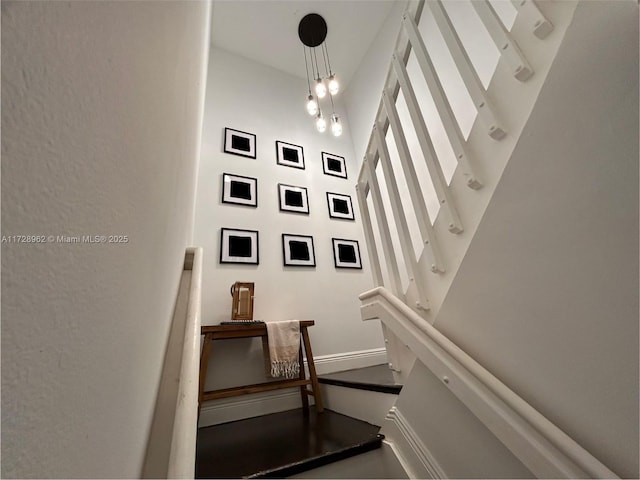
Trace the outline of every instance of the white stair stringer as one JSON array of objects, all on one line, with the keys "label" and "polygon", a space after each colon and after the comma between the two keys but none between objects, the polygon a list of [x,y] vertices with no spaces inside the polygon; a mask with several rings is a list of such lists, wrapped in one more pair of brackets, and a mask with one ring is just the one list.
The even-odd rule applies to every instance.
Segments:
[{"label": "white stair stringer", "polygon": [[[529,470],[538,478],[618,478],[617,475],[490,373],[462,350],[383,287],[378,287],[360,296],[363,319],[378,318],[400,339],[406,343],[425,367],[436,377],[440,379],[451,393]],[[403,433],[403,438],[394,433],[394,429],[387,429],[382,432],[389,437],[389,441],[405,448],[400,450],[402,457],[410,464],[407,470],[422,475],[429,472],[426,463],[437,465],[435,461],[425,462],[427,449],[418,441],[407,441],[420,436]]]},{"label": "white stair stringer", "polygon": [[[487,135],[485,125],[477,118],[467,140],[467,147],[473,154],[477,171],[484,183],[483,188],[476,190],[468,187],[466,173],[458,166],[450,183],[450,188],[465,230],[455,235],[450,233],[447,215],[442,215],[442,208],[436,218],[433,227],[439,243],[445,271],[441,273],[432,273],[432,259],[425,249],[418,262],[418,269],[426,278],[424,287],[429,304],[429,311],[419,313],[432,324],[436,323],[438,313],[495,190],[532,112],[577,6],[577,1],[539,2],[540,8],[556,27],[543,41],[533,34],[528,17],[518,15],[511,32],[535,73],[525,83],[515,79],[507,61],[501,57],[488,89],[487,93],[507,132],[502,139],[496,140]],[[408,305],[413,307],[419,300],[415,293],[416,288],[409,288],[405,293]]]},{"label": "white stair stringer", "polygon": [[325,408],[372,424],[380,426],[391,408],[393,407],[398,396],[397,394],[386,393],[328,384],[321,384],[321,388],[322,396]]},{"label": "white stair stringer", "polygon": [[[435,324],[440,310],[504,171],[532,112],[577,6],[577,0],[568,0],[561,2],[538,2],[539,10],[555,27],[542,39],[537,37],[531,27],[531,15],[522,14],[530,9],[522,9],[516,18],[510,33],[534,73],[524,82],[514,78],[512,67],[506,59],[500,58],[485,96],[491,102],[492,113],[499,117],[500,131],[507,131],[504,135],[492,136],[487,131],[486,119],[478,115],[464,146],[473,158],[474,171],[483,182],[481,189],[469,188],[469,173],[463,164],[458,164],[448,188],[463,229],[452,233],[449,210],[441,208],[432,225],[424,248],[413,268],[403,267],[415,271],[406,290],[399,291],[398,263],[393,257],[389,260],[386,252],[390,250],[390,241],[382,241],[386,262],[391,262],[390,278],[393,284],[389,288],[399,296],[404,296],[405,303],[431,324]],[[398,381],[405,382],[415,358],[414,354],[383,325],[383,329],[390,365]],[[369,146],[370,152],[367,156],[369,164],[376,159],[377,145],[385,123],[379,120],[382,111],[394,110],[389,104],[391,88],[383,98]],[[359,204],[366,204],[367,194],[373,195],[368,179],[374,168],[364,162],[358,182]],[[419,20],[422,10],[436,8],[437,2],[413,2],[406,13]],[[401,52],[408,41],[402,33],[396,43],[396,52]],[[367,242],[370,252],[377,252],[372,233],[368,233]],[[375,271],[379,271],[381,259],[371,257],[371,264]],[[374,275],[375,284],[383,287],[382,274]],[[364,224],[369,225],[370,220],[365,207],[362,214]],[[393,111],[389,115],[389,127],[393,126]],[[416,212],[423,211],[416,206]]]}]

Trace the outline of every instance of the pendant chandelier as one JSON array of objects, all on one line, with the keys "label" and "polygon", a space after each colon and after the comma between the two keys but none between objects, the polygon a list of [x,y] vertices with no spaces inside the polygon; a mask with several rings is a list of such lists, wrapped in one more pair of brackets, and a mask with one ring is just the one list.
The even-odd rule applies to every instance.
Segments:
[{"label": "pendant chandelier", "polygon": [[[325,98],[328,94],[331,106],[331,131],[334,136],[340,136],[342,132],[342,124],[340,118],[335,112],[333,101],[333,96],[338,93],[340,87],[337,79],[331,68],[327,46],[325,41],[327,33],[327,26],[323,17],[316,13],[312,13],[305,16],[299,23],[298,34],[303,46],[308,87],[308,95],[306,101],[306,107],[308,114],[315,117],[316,129],[322,133],[327,129],[327,122],[320,106],[319,99]],[[311,79],[313,79],[315,97],[311,89]],[[319,65],[323,65],[323,74],[321,74]],[[311,78],[309,74],[309,64],[311,68]],[[320,54],[316,51],[320,48]],[[320,63],[317,61],[320,56]]]}]

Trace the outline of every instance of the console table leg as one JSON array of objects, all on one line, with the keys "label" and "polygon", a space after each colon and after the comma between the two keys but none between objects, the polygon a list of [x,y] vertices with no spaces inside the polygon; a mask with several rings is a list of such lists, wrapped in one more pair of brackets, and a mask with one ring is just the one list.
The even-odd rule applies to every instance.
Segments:
[{"label": "console table leg", "polygon": [[205,334],[203,343],[203,347],[201,355],[200,364],[199,380],[198,413],[198,419],[199,417],[201,408],[203,401],[203,393],[204,395],[206,377],[210,352],[213,340],[213,334]]},{"label": "console table leg", "polygon": [[[300,368],[299,379],[304,380],[306,379],[306,375],[304,365],[303,354],[302,350],[303,348],[302,339],[301,339],[299,351],[299,364]],[[309,402],[307,394],[307,390],[306,385],[302,385],[299,387],[302,401],[303,411],[307,412],[309,408]]]},{"label": "console table leg", "polygon": [[324,409],[320,390],[315,368],[312,351],[307,329],[306,327],[301,327],[301,334],[303,339],[309,370],[310,377],[316,406],[316,410],[318,413],[322,413]]}]

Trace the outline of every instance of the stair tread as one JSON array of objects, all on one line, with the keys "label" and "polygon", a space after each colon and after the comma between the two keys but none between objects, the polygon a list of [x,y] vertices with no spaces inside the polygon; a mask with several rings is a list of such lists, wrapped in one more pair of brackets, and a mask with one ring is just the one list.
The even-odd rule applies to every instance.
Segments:
[{"label": "stair tread", "polygon": [[198,429],[196,456],[196,478],[239,478],[243,477],[264,478],[283,477],[304,471],[380,447],[382,437],[378,432],[380,427],[327,410],[318,415],[313,408],[309,411],[297,409]]},{"label": "stair tread", "polygon": [[317,376],[320,383],[381,392],[386,393],[398,394],[402,390],[402,385],[395,382],[391,371],[386,364],[369,367],[360,368],[327,374]]}]

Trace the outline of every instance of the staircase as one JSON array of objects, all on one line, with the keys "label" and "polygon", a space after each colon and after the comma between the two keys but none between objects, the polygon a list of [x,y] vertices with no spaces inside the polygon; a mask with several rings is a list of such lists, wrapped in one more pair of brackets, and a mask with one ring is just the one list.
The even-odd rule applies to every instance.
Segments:
[{"label": "staircase", "polygon": [[[284,460],[281,465],[255,468],[241,476],[308,478],[638,478],[638,328],[637,324],[638,156],[638,3],[631,1],[607,3],[572,1],[431,1],[409,2],[358,179],[357,190],[375,288],[360,295],[362,320],[381,320],[393,379],[390,389],[371,387],[345,373],[323,376],[320,381],[327,408],[325,421],[335,415],[348,422],[365,422],[365,438],[315,451],[303,460]],[[484,37],[497,54],[494,63],[476,51],[464,26],[471,11],[478,38]],[[286,444],[328,445],[314,436],[325,428],[314,428],[312,438]],[[238,455],[241,467],[252,452]],[[451,92],[455,83],[463,92]],[[207,478],[206,468],[197,475]]]},{"label": "staircase", "polygon": [[401,384],[396,383],[390,370],[386,364],[323,375],[318,377],[327,408],[372,424],[380,425],[385,417],[386,413],[392,408],[402,388]]},{"label": "staircase", "polygon": [[379,430],[386,413],[393,405],[402,386],[395,383],[387,365],[379,365],[319,376],[319,380],[323,386],[323,397],[327,406],[322,414],[314,410],[296,409],[202,428],[198,430],[196,461],[196,478],[406,478],[406,474]]},{"label": "staircase", "polygon": [[[375,288],[361,295],[363,320],[380,319],[394,376],[406,386],[388,413],[382,431],[406,472],[411,478],[609,478],[638,476],[637,387],[637,366],[637,273],[626,267],[630,262],[637,266],[637,48],[637,2],[511,1],[511,12],[503,8],[509,2],[445,2],[435,0],[408,3],[356,185]],[[498,58],[494,70],[487,74],[490,55],[474,54],[459,9],[475,11],[476,38],[488,37]],[[600,277],[626,278],[614,286]],[[610,329],[600,320],[614,317]],[[615,167],[602,159],[613,154]],[[605,372],[616,372],[613,383]],[[612,234],[621,227],[626,235]],[[616,252],[604,247],[613,242]]]}]

